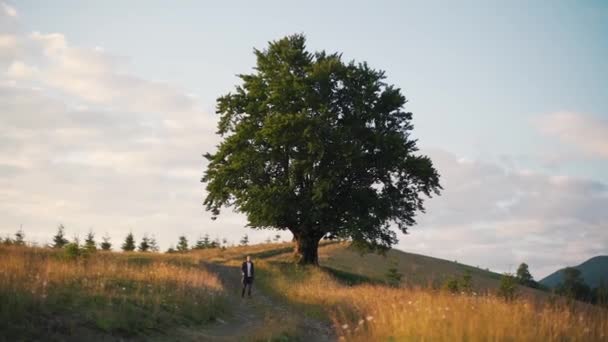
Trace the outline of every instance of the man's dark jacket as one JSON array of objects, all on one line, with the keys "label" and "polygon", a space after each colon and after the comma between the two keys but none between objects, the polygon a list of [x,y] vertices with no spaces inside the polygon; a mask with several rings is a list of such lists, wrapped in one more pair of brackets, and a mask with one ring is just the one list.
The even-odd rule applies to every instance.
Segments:
[{"label": "man's dark jacket", "polygon": [[249,277],[247,277],[247,263],[246,261],[242,263],[242,267],[241,268],[243,276],[243,280],[244,278],[248,278],[253,279],[254,277],[254,264],[255,263],[251,262],[251,276]]}]

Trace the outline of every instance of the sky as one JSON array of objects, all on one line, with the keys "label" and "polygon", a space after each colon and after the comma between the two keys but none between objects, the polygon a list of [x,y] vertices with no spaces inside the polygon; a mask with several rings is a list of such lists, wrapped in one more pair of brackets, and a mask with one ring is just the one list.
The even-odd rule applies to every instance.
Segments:
[{"label": "sky", "polygon": [[601,1],[487,1],[450,3],[430,1],[305,1],[216,2],[196,1],[0,1],[0,236],[12,235],[22,226],[28,240],[42,244],[50,241],[60,222],[70,237],[82,237],[91,229],[100,237],[107,233],[117,247],[130,230],[137,238],[154,235],[165,250],[183,233],[192,241],[204,233],[236,243],[245,234],[258,243],[276,232],[247,230],[244,216],[226,209],[215,222],[201,204],[206,193],[200,181],[206,165],[201,155],[214,150],[219,141],[216,131],[215,99],[233,89],[239,82],[236,74],[251,72],[255,62],[253,48],[265,48],[268,42],[296,32],[306,34],[308,49],[342,53],[345,60],[367,61],[372,67],[386,71],[387,82],[401,88],[408,101],[406,109],[414,113],[414,134],[423,153],[430,156],[441,175],[442,195],[428,200],[426,213],[420,213],[408,236],[401,234],[397,248],[503,272],[514,272],[521,261],[527,263],[537,280],[559,268],[580,263],[593,256],[608,254],[608,64],[608,3]]}]

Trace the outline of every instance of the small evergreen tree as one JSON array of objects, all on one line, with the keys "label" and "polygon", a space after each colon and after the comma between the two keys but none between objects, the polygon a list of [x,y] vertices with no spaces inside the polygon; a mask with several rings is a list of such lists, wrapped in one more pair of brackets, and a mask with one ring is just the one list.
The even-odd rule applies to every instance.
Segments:
[{"label": "small evergreen tree", "polygon": [[386,274],[387,281],[389,285],[394,286],[396,287],[400,285],[402,277],[402,275],[399,271],[398,267],[398,263],[396,260],[392,260],[390,264],[390,266]]},{"label": "small evergreen tree", "polygon": [[144,235],[139,245],[139,251],[142,252],[146,252],[150,249],[149,238],[145,235]]},{"label": "small evergreen tree", "polygon": [[205,249],[205,246],[204,241],[202,235],[201,237],[200,235],[195,244],[192,248],[198,250]]},{"label": "small evergreen tree", "polygon": [[465,270],[464,274],[463,274],[459,285],[461,293],[462,292],[470,293],[472,290],[473,286],[472,279],[472,275],[470,270]]},{"label": "small evergreen tree", "polygon": [[246,233],[240,241],[240,245],[243,246],[247,246],[249,242],[249,239],[247,234]]},{"label": "small evergreen tree", "polygon": [[227,238],[222,238],[222,247],[224,247],[224,248],[228,245],[228,241]]},{"label": "small evergreen tree", "polygon": [[274,242],[277,243],[280,241],[281,236],[280,234],[276,234],[274,237]]},{"label": "small evergreen tree", "polygon": [[149,250],[152,252],[157,252],[160,250],[155,237],[153,234],[151,238],[150,237],[148,242],[149,244]]},{"label": "small evergreen tree", "polygon": [[57,232],[53,238],[53,248],[62,248],[69,242],[65,237],[65,231],[64,233],[65,228],[61,223],[58,227],[58,228]]},{"label": "small evergreen tree", "polygon": [[18,231],[15,234],[15,238],[13,242],[16,245],[21,245],[19,246],[25,245],[25,234],[23,231],[22,227],[20,227]]},{"label": "small evergreen tree", "polygon": [[219,238],[216,237],[210,244],[210,248],[219,248],[221,246]]},{"label": "small evergreen tree", "polygon": [[169,254],[176,253],[176,251],[174,247],[172,246],[171,246],[167,249],[166,253]]},{"label": "small evergreen tree", "polygon": [[18,231],[15,234],[15,240],[13,240],[13,243],[18,246],[22,246],[25,245],[25,234],[23,231],[23,227],[20,226]]},{"label": "small evergreen tree", "polygon": [[504,273],[500,279],[500,285],[498,291],[498,295],[503,298],[507,301],[511,301],[515,299],[517,295],[517,285],[518,281],[516,277],[512,274],[508,273]]},{"label": "small evergreen tree", "polygon": [[203,236],[205,237],[199,237],[193,249],[202,249],[211,248],[212,246],[211,247],[212,244],[208,233],[207,233]]},{"label": "small evergreen tree", "polygon": [[102,239],[102,243],[101,241],[100,248],[104,251],[110,251],[112,246],[109,235],[106,232],[106,234]]},{"label": "small evergreen tree", "polygon": [[188,242],[187,238],[183,235],[179,237],[178,243],[176,249],[177,247],[177,251],[182,253],[188,251]]},{"label": "small evergreen tree", "polygon": [[97,247],[96,248],[96,243],[94,239],[94,234],[91,229],[86,236],[84,247],[86,251],[92,252],[96,251]]},{"label": "small evergreen tree", "polygon": [[121,247],[123,251],[127,252],[134,251],[135,249],[135,240],[133,234],[130,232],[125,239],[125,240],[122,246]]}]

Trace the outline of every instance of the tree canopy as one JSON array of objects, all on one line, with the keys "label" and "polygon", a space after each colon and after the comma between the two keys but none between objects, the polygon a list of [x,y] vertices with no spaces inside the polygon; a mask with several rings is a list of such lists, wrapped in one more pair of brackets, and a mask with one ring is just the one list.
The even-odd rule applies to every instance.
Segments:
[{"label": "tree canopy", "polygon": [[366,63],[344,62],[339,53],[307,52],[304,35],[293,35],[270,43],[266,50],[253,49],[257,62],[253,73],[239,75],[242,82],[234,91],[217,99],[217,112],[220,116],[217,133],[223,138],[215,152],[204,154],[209,162],[202,181],[206,184],[207,196],[203,203],[216,217],[224,205],[247,215],[248,224],[251,228],[289,230],[294,234],[299,262],[316,264],[318,242],[324,236],[349,238],[359,245],[375,249],[387,248],[398,242],[393,226],[405,233],[415,222],[416,212],[424,210],[424,198],[440,193],[439,174],[428,157],[417,153],[417,141],[411,137],[412,113],[404,110],[406,99],[399,88],[385,83],[385,72],[370,68]]}]

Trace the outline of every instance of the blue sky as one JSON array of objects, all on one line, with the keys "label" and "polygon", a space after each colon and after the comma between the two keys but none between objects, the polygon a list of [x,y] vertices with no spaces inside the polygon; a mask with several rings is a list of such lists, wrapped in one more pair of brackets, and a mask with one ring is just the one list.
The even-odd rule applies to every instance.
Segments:
[{"label": "blue sky", "polygon": [[[193,182],[196,166],[202,173],[200,154],[214,145],[214,100],[237,84],[236,74],[250,71],[254,63],[252,47],[263,48],[270,41],[291,33],[305,33],[311,50],[341,51],[346,59],[354,59],[386,71],[389,82],[398,85],[410,101],[407,108],[414,113],[415,135],[424,151],[435,158],[445,179],[446,191],[443,197],[429,201],[429,210],[407,237],[402,237],[400,248],[506,271],[525,259],[539,276],[607,250],[606,216],[600,213],[607,200],[608,168],[608,7],[603,1],[439,2],[268,1],[260,4],[247,1],[230,2],[106,1],[13,1],[5,4],[16,13],[0,16],[0,29],[17,39],[0,46],[6,108],[20,111],[19,118],[40,119],[35,106],[48,100],[58,107],[45,127],[56,153],[52,161],[35,154],[34,141],[22,137],[34,128],[7,116],[3,117],[13,130],[4,143],[22,147],[5,164],[13,168],[13,176],[3,179],[14,190],[3,198],[39,207],[41,203],[63,201],[68,208],[38,219],[11,212],[7,222],[0,223],[0,233],[11,233],[18,223],[30,223],[33,238],[43,241],[60,219],[82,235],[93,221],[117,239],[127,229],[174,239],[163,223],[179,225],[182,232],[196,239],[202,225],[213,234],[230,236],[235,242],[244,232],[240,215],[227,216],[223,228],[208,222],[208,215],[200,211],[201,186]],[[56,183],[67,174],[86,175],[105,184],[103,195],[88,207],[85,193],[60,194],[41,185],[29,190],[14,176],[38,172],[49,162],[57,173],[48,180]],[[112,197],[141,176],[135,165],[154,167],[169,165],[182,167],[157,174],[139,189],[133,189],[124,207],[135,201],[143,206],[120,214],[111,208]],[[59,136],[48,133],[51,126],[58,135],[76,129],[91,146],[79,143],[77,151]],[[152,141],[174,149],[143,158],[140,144]],[[118,135],[113,146],[92,130],[141,134],[134,140],[133,135]],[[37,104],[8,102],[33,89],[41,99]],[[187,213],[156,205],[159,197],[176,206],[192,206]],[[511,244],[501,233],[506,227],[521,234]],[[93,210],[106,207],[117,223],[110,230],[108,216]],[[508,252],[485,259],[482,255],[498,247]],[[559,250],[572,250],[561,258],[549,258]],[[163,186],[152,195],[148,189],[159,181]],[[93,186],[67,179],[66,185]],[[148,221],[151,214],[162,218],[161,223]],[[192,131],[176,131],[179,125],[191,127]],[[34,194],[42,198],[37,202],[26,201]],[[146,107],[150,95],[159,102]],[[459,247],[438,236],[449,236]],[[97,138],[85,137],[83,127]],[[265,232],[254,232],[254,236],[263,239]],[[117,173],[109,180],[108,167]],[[53,115],[68,116],[63,122]]]}]

